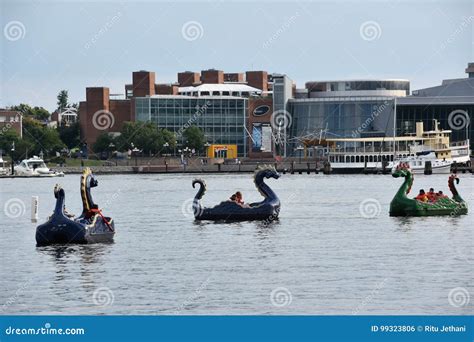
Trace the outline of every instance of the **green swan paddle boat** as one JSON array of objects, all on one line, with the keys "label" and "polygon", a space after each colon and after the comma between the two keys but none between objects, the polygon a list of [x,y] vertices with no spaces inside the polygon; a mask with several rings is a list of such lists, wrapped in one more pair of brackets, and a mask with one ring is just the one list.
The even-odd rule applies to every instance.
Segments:
[{"label": "green swan paddle boat", "polygon": [[452,198],[445,197],[437,199],[435,202],[424,202],[413,199],[407,198],[412,186],[414,177],[407,164],[401,163],[391,175],[396,178],[403,177],[406,179],[390,203],[390,216],[438,216],[449,215],[454,216],[467,214],[468,210],[466,203],[459,194],[455,185],[459,183],[459,178],[454,174],[451,175],[448,180],[448,184],[449,188],[452,193]]}]

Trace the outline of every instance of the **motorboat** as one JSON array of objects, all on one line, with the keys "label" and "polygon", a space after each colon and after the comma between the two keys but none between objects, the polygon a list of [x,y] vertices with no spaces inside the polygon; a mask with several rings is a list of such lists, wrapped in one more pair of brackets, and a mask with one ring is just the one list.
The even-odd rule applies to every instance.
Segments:
[{"label": "motorboat", "polygon": [[3,159],[1,155],[0,156],[0,175],[7,175],[8,173],[8,168],[7,168]]},{"label": "motorboat", "polygon": [[33,157],[29,159],[25,159],[19,164],[14,167],[15,175],[19,176],[28,177],[60,177],[64,176],[64,173],[51,170],[46,165],[43,159],[42,159],[37,156],[33,156]]}]

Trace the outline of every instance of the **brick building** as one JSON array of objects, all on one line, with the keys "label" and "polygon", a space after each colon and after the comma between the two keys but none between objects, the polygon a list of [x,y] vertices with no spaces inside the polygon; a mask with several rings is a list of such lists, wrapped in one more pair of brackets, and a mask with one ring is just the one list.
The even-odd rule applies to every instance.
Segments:
[{"label": "brick building", "polygon": [[0,133],[3,133],[11,129],[13,129],[21,138],[22,136],[22,117],[21,113],[17,111],[13,111],[5,109],[0,109]]},{"label": "brick building", "polygon": [[[254,122],[259,126],[266,121],[265,128],[269,125],[271,111],[265,115],[258,117],[253,114],[256,108],[263,103],[270,103],[271,109],[271,98],[260,101],[254,100],[253,96],[259,98],[267,95],[271,79],[266,71],[248,71],[244,73],[225,73],[221,70],[210,69],[199,72],[186,71],[177,73],[177,83],[156,83],[155,73],[141,70],[132,73],[132,84],[125,84],[125,99],[114,99],[111,95],[108,87],[86,87],[86,99],[80,103],[79,112],[82,140],[87,143],[89,149],[92,150],[94,144],[99,136],[104,133],[117,134],[121,131],[124,122],[136,120],[136,106],[137,99],[152,98],[156,96],[181,97],[185,94],[189,97],[201,96],[203,92],[199,90],[199,86],[214,85],[218,88],[208,94],[210,96],[221,96],[250,98],[244,103],[248,104],[245,126],[248,132],[252,132]],[[268,155],[270,151],[257,150],[254,146],[254,151],[247,150],[249,155],[257,156],[261,153]],[[253,147],[252,143],[247,143],[250,138],[242,138],[245,142],[245,149]]]}]

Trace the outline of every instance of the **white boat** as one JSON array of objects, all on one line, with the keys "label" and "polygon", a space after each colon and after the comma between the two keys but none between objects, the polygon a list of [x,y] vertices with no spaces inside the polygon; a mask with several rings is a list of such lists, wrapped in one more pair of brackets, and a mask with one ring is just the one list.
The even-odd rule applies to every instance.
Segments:
[{"label": "white boat", "polygon": [[1,155],[0,156],[0,175],[7,175],[8,173],[8,168],[7,168],[3,159]]},{"label": "white boat", "polygon": [[435,119],[433,131],[424,131],[422,122],[416,122],[416,133],[411,135],[394,137],[376,137],[326,139],[327,145],[327,156],[333,170],[343,173],[354,173],[366,170],[381,170],[385,169],[390,170],[396,168],[399,163],[409,163],[414,173],[424,173],[426,163],[430,161],[432,173],[449,173],[453,164],[470,166],[470,153],[469,140],[452,143],[450,142],[451,130],[439,130],[438,123]]},{"label": "white boat", "polygon": [[428,162],[431,163],[431,170],[433,174],[437,174],[442,173],[446,174],[450,173],[453,162],[452,158],[449,160],[444,159],[442,160],[437,158],[435,151],[423,151],[410,156],[405,158],[401,158],[395,162],[388,164],[393,173],[401,162],[409,165],[412,173],[417,174],[423,174],[425,171],[425,166]]},{"label": "white boat", "polygon": [[34,155],[33,158],[23,160],[21,163],[14,167],[15,175],[19,176],[28,177],[59,177],[64,176],[64,172],[58,172],[50,170],[46,165],[42,159]]}]

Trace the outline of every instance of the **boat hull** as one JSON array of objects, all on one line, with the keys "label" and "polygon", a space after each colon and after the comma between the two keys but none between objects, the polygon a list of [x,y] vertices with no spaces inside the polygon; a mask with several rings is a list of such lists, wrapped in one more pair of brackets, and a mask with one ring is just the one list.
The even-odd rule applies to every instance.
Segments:
[{"label": "boat hull", "polygon": [[437,216],[452,216],[465,215],[469,212],[466,206],[461,206],[457,208],[448,208],[428,210],[422,209],[414,209],[410,208],[400,209],[390,209],[390,216],[395,217],[414,217]]},{"label": "boat hull", "polygon": [[228,221],[248,221],[259,220],[261,221],[268,220],[272,221],[278,219],[280,207],[279,205],[275,205],[265,204],[258,207],[243,208],[243,207],[235,203],[229,202],[225,202],[213,208],[204,208],[195,216],[196,220]]},{"label": "boat hull", "polygon": [[108,226],[100,216],[94,218],[91,222],[82,218],[76,220],[72,220],[65,217],[56,217],[54,215],[47,222],[37,227],[36,234],[36,241],[38,246],[50,245],[53,244],[84,244],[106,242],[112,242],[115,234],[114,223],[110,221]]}]

